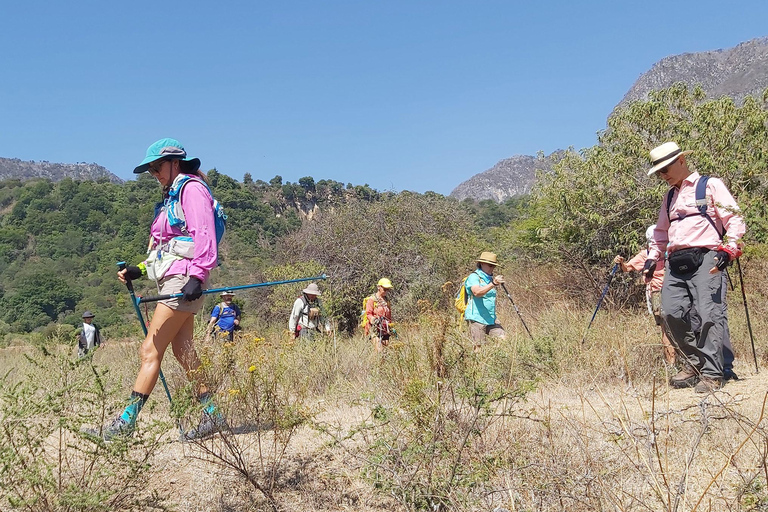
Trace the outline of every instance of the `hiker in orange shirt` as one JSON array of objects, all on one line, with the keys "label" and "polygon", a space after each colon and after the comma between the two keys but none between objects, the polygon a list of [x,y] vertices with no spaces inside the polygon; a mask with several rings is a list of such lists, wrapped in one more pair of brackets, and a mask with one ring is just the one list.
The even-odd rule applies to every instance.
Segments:
[{"label": "hiker in orange shirt", "polygon": [[367,322],[365,322],[365,334],[371,338],[375,351],[380,352],[389,344],[389,340],[392,333],[390,326],[392,319],[390,306],[386,296],[389,290],[393,288],[391,281],[387,278],[381,278],[377,284],[377,291],[366,300],[366,312]]}]

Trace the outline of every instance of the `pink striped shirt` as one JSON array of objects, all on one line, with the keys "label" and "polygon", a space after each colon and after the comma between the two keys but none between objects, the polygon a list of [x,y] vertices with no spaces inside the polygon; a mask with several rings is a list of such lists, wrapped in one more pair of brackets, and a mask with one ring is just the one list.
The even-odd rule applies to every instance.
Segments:
[{"label": "pink striped shirt", "polygon": [[[701,216],[696,205],[695,194],[696,184],[700,175],[694,171],[684,179],[679,189],[675,188],[667,217],[667,194],[665,194],[659,213],[653,241],[651,242],[649,258],[661,260],[666,252],[671,253],[677,250],[694,247],[713,249],[723,243],[736,250],[737,244],[744,235],[746,228],[738,206],[723,182],[717,178],[709,178],[706,188],[707,212],[717,227],[717,231],[705,216]],[[721,241],[720,234],[725,229],[726,233],[725,240]]]},{"label": "pink striped shirt", "polygon": [[[188,235],[194,240],[194,256],[191,260],[187,259],[181,259],[174,262],[166,273],[166,276],[175,275],[188,275],[196,277],[205,282],[211,269],[217,266],[217,248],[213,208],[213,199],[204,185],[195,181],[190,181],[183,186],[180,201],[184,213]],[[155,219],[152,224],[150,232],[150,245],[154,246],[160,243],[164,243],[176,236],[186,236],[178,227],[171,227],[168,222],[166,213],[163,209]]]}]

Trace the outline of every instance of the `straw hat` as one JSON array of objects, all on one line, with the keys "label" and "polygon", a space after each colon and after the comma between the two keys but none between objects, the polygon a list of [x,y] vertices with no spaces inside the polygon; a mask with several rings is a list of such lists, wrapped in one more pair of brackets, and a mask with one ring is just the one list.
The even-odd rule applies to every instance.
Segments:
[{"label": "straw hat", "polygon": [[672,163],[682,155],[688,154],[692,152],[691,150],[683,151],[680,148],[675,142],[665,142],[665,143],[657,147],[650,151],[650,157],[652,161],[652,167],[648,172],[648,176],[650,176]]},{"label": "straw hat", "polygon": [[484,251],[476,261],[479,263],[486,263],[491,265],[498,266],[497,258],[496,254],[492,252]]},{"label": "straw hat", "polygon": [[309,295],[320,296],[321,296],[321,293],[317,284],[313,283],[310,283],[302,292]]}]

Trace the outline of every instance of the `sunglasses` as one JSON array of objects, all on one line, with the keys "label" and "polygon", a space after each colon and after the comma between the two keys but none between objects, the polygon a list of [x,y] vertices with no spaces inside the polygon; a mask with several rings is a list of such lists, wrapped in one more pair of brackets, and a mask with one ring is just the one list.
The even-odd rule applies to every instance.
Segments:
[{"label": "sunglasses", "polygon": [[148,172],[152,174],[159,174],[165,161],[161,161],[156,165],[158,166],[154,167],[151,164],[148,168]]}]

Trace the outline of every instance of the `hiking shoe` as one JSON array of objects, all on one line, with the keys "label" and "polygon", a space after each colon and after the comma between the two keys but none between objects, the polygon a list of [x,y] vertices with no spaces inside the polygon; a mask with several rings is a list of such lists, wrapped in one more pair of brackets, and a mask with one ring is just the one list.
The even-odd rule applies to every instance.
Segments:
[{"label": "hiking shoe", "polygon": [[222,431],[229,429],[229,427],[223,415],[219,413],[210,414],[203,411],[200,423],[196,428],[189,430],[182,435],[182,440],[185,441],[199,440],[204,439]]},{"label": "hiking shoe", "polygon": [[697,393],[710,393],[719,390],[722,386],[722,380],[720,379],[713,378],[702,376],[699,381],[696,385],[694,391]]},{"label": "hiking shoe", "polygon": [[693,387],[699,380],[699,376],[693,368],[687,367],[670,378],[670,384],[672,387],[677,389]]},{"label": "hiking shoe", "polygon": [[104,427],[101,435],[104,441],[108,442],[111,441],[117,437],[129,437],[133,434],[134,426],[119,416],[109,425]]},{"label": "hiking shoe", "polygon": [[733,380],[737,381],[740,380],[736,373],[731,369],[725,369],[723,373],[723,381]]}]

